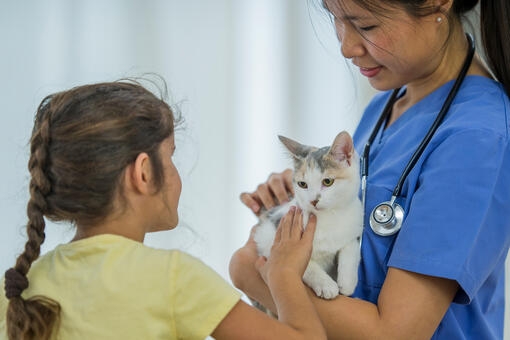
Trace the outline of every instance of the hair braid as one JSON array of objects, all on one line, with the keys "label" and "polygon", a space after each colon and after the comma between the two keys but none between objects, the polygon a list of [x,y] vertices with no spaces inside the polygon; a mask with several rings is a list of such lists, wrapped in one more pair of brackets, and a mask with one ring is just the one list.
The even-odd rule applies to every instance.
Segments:
[{"label": "hair braid", "polygon": [[[44,241],[45,235],[44,231],[45,227],[44,214],[47,209],[46,197],[51,190],[51,184],[45,174],[48,160],[48,146],[50,142],[50,115],[46,112],[44,119],[39,120],[39,126],[35,125],[31,143],[31,154],[28,167],[31,175],[30,188],[31,197],[28,203],[27,210],[28,219],[27,228],[28,241],[26,242],[24,251],[17,259],[15,266],[6,273],[6,295],[10,300],[7,313],[8,339],[49,339],[55,324],[58,323],[60,308],[59,303],[44,297],[35,297],[25,301],[21,296],[22,291],[28,287],[27,274],[33,261],[39,257],[41,245]],[[45,107],[39,107],[38,118],[45,113]]]}]

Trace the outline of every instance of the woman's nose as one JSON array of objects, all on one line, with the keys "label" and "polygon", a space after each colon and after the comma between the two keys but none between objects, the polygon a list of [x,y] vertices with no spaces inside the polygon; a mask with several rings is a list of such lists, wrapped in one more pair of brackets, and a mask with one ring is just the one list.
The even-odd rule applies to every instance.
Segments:
[{"label": "woman's nose", "polygon": [[342,28],[337,27],[337,35],[341,45],[341,52],[344,57],[348,59],[351,59],[355,57],[359,57],[365,54],[366,52],[364,45],[364,39],[356,29],[350,24],[344,24]]}]

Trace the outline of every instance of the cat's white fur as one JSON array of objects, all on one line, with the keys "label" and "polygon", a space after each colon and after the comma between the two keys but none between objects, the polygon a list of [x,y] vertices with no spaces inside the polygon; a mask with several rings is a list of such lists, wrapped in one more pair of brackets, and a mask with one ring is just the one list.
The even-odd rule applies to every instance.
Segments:
[{"label": "cat's white fur", "polygon": [[[352,139],[348,133],[344,131],[337,135],[332,145],[328,148],[317,148],[303,145],[284,137],[279,138],[290,152],[295,162],[293,181],[295,196],[292,201],[261,215],[259,224],[255,232],[254,237],[260,255],[268,257],[272,246],[278,221],[293,204],[303,210],[305,226],[310,213],[317,215],[317,226],[314,238],[312,257],[302,279],[319,296],[329,300],[340,294],[351,295],[356,287],[358,278],[358,268],[360,260],[360,241],[362,230],[362,204],[358,197],[359,189],[359,158],[354,149]],[[335,179],[330,187],[322,184],[325,178]],[[306,188],[299,187],[298,182],[306,183]],[[337,273],[336,281],[331,277],[331,273]],[[317,162],[318,157],[322,159],[322,163]]]}]

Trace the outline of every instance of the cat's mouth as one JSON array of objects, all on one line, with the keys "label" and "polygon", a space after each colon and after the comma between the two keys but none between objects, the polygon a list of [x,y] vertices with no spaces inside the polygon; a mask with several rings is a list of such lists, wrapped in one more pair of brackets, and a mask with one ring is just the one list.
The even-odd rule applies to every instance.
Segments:
[{"label": "cat's mouth", "polygon": [[321,210],[321,207],[317,207],[316,205],[311,204],[310,207],[310,209],[312,212]]}]

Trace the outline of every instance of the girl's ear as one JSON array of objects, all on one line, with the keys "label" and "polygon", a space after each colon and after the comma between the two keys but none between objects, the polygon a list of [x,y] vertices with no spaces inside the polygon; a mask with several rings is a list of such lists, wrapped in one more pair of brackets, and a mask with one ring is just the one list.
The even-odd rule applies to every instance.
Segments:
[{"label": "girl's ear", "polygon": [[128,182],[128,187],[130,187],[137,192],[141,194],[149,194],[153,191],[152,184],[152,168],[151,163],[149,157],[147,153],[142,152],[138,155],[136,159],[132,164],[127,167],[126,172],[126,179]]}]

